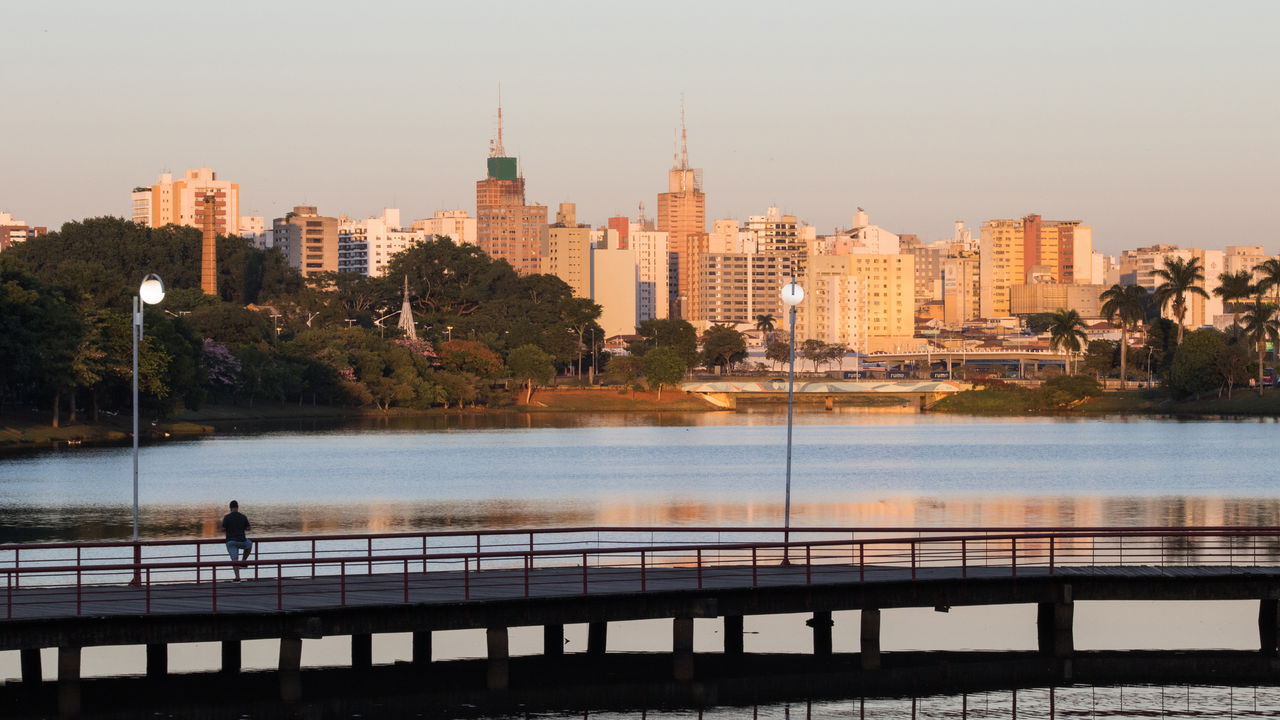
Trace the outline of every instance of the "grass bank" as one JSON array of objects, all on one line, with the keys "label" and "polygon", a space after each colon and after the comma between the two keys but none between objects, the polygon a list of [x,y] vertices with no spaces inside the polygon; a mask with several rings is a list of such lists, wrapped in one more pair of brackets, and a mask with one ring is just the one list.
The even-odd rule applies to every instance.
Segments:
[{"label": "grass bank", "polygon": [[1033,392],[1022,388],[997,387],[965,391],[949,396],[932,407],[930,411],[960,414],[987,415],[1057,415],[1080,416],[1123,415],[1234,416],[1280,416],[1280,391],[1269,390],[1261,397],[1255,392],[1238,390],[1229,398],[1208,397],[1182,401],[1177,401],[1148,392],[1130,391],[1109,392],[1085,398],[1065,406],[1054,406],[1046,403]]},{"label": "grass bank", "polygon": [[[131,416],[121,415],[100,418],[99,422],[79,422],[52,428],[49,416],[42,412],[7,411],[0,415],[0,451],[47,448],[61,446],[122,444],[129,441],[131,430]],[[151,439],[204,434],[214,431],[212,426],[177,418],[153,423],[144,421],[140,431],[140,437]]]},{"label": "grass bank", "polygon": [[689,412],[700,412],[719,409],[698,397],[678,390],[664,390],[660,397],[656,391],[637,391],[630,389],[545,389],[534,392],[531,404],[516,406],[517,410],[525,412],[652,412],[656,411]]}]

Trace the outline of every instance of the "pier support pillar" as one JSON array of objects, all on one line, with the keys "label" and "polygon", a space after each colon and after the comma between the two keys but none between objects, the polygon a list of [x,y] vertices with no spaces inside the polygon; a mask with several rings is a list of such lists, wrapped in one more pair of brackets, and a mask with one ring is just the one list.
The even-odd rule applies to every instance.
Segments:
[{"label": "pier support pillar", "polygon": [[[1274,656],[1280,648],[1280,600],[1274,599],[1261,599],[1259,609],[1258,624],[1261,652],[1265,655]],[[25,665],[24,667],[24,682],[25,680]]]},{"label": "pier support pillar", "polygon": [[678,617],[673,619],[673,676],[676,681],[688,681],[693,679],[694,671],[694,622],[692,617]]},{"label": "pier support pillar", "polygon": [[491,627],[486,630],[488,656],[487,679],[487,687],[491,690],[501,690],[509,688],[509,635],[507,627]]},{"label": "pier support pillar", "polygon": [[564,654],[564,624],[549,624],[544,625],[543,631],[543,637],[544,655],[550,657],[558,657]]},{"label": "pier support pillar", "polygon": [[744,651],[743,637],[744,633],[744,618],[740,615],[724,616],[723,622],[724,644],[724,654],[729,655],[742,655]]},{"label": "pier support pillar", "polygon": [[352,668],[365,669],[372,667],[372,635],[368,633],[351,634],[351,664]]},{"label": "pier support pillar", "polygon": [[834,396],[825,396],[825,403],[824,407],[825,411],[830,412],[834,411]]},{"label": "pier support pillar", "polygon": [[1038,603],[1037,622],[1038,647],[1041,654],[1048,655],[1059,658],[1067,658],[1072,656],[1074,650],[1073,635],[1073,605],[1070,585],[1066,585],[1061,588],[1061,595],[1057,601]]},{"label": "pier support pillar", "polygon": [[831,611],[815,611],[812,618],[806,620],[806,624],[813,629],[813,651],[815,656],[826,657],[832,655],[832,630],[834,623]]},{"label": "pier support pillar", "polygon": [[25,687],[37,687],[42,681],[41,649],[37,648],[20,649],[21,678]]},{"label": "pier support pillar", "polygon": [[81,647],[58,647],[58,678],[57,699],[59,714],[66,716],[74,716],[80,713],[81,700],[80,689],[81,661]]},{"label": "pier support pillar", "polygon": [[604,655],[606,652],[607,640],[607,622],[592,622],[588,624],[588,654],[593,655]]},{"label": "pier support pillar", "polygon": [[431,631],[414,631],[412,634],[412,663],[415,665],[424,666],[430,663],[432,659],[432,635]]},{"label": "pier support pillar", "polygon": [[860,611],[860,667],[864,670],[878,670],[881,666],[880,639],[881,619],[881,610],[873,608],[866,608]]},{"label": "pier support pillar", "polygon": [[221,642],[221,672],[224,674],[237,674],[241,671],[242,665],[242,648],[241,641],[235,640]]},{"label": "pier support pillar", "polygon": [[280,641],[279,664],[280,696],[282,701],[289,702],[295,702],[301,699],[301,676],[300,671],[302,651],[302,637],[283,637]]},{"label": "pier support pillar", "polygon": [[152,643],[146,645],[146,676],[151,679],[162,678],[168,675],[168,647],[167,643]]}]

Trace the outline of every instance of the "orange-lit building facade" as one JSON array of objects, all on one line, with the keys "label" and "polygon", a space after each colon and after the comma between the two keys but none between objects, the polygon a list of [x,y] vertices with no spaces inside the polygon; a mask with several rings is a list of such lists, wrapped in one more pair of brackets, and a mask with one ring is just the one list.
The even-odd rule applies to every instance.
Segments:
[{"label": "orange-lit building facade", "polygon": [[171,224],[204,229],[205,196],[211,194],[215,197],[216,213],[213,219],[213,231],[220,236],[240,234],[239,184],[217,179],[217,173],[208,167],[184,171],[183,177],[175,180],[170,173],[161,174],[154,185],[147,187],[135,187],[131,195],[132,205],[132,219],[136,222],[151,227],[160,227]]},{"label": "orange-lit building facade", "polygon": [[548,225],[547,207],[543,205],[527,205],[525,198],[525,179],[520,175],[516,158],[507,156],[503,144],[501,107],[498,108],[498,136],[491,142],[490,155],[487,160],[487,177],[476,184],[477,217],[476,222],[476,242],[481,249],[493,258],[506,260],[522,275],[541,273],[541,251]]},{"label": "orange-lit building facade", "polygon": [[668,233],[672,278],[675,282],[670,283],[670,312],[672,317],[688,319],[692,317],[692,308],[698,304],[693,296],[698,255],[708,249],[709,237],[706,231],[706,202],[702,187],[701,171],[689,167],[686,136],[682,119],[681,148],[668,175],[668,192],[658,194],[657,231]]}]

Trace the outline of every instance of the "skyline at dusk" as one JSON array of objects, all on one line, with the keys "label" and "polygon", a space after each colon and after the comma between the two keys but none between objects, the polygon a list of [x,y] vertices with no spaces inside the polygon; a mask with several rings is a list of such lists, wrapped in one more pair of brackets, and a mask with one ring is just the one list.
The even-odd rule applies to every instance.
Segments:
[{"label": "skyline at dusk", "polygon": [[760,3],[651,4],[628,8],[571,2],[508,6],[499,22],[471,4],[402,7],[380,2],[340,9],[295,3],[228,3],[217,13],[158,3],[74,4],[76,11],[22,1],[0,8],[0,23],[15,30],[3,75],[10,112],[0,119],[0,135],[8,139],[0,185],[0,209],[41,226],[106,214],[128,217],[130,188],[188,167],[210,167],[242,187],[242,214],[277,217],[299,203],[360,218],[396,206],[410,219],[448,208],[474,209],[474,183],[483,177],[501,83],[508,152],[520,158],[530,203],[576,202],[580,219],[595,226],[614,214],[634,216],[641,201],[652,218],[665,184],[684,95],[691,166],[704,169],[708,218],[745,218],[773,204],[828,233],[862,205],[879,225],[932,240],[950,236],[951,222],[1040,214],[1084,220],[1095,228],[1094,248],[1105,252],[1158,243],[1217,248],[1230,244],[1274,245],[1266,210],[1278,187],[1270,168],[1280,156],[1274,133],[1280,100],[1262,89],[1276,85],[1280,53],[1267,35],[1280,13],[1272,4],[1245,1],[1211,9],[1199,4],[1028,6],[1012,3],[812,3],[789,7]]}]

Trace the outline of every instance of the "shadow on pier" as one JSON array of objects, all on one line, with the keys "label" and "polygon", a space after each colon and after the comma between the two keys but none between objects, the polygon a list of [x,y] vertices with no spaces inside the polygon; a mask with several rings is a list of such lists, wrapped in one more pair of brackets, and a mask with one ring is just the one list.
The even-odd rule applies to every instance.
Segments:
[{"label": "shadow on pier", "polygon": [[[1280,683],[1280,659],[1244,651],[1082,651],[1065,660],[1030,652],[886,652],[879,670],[863,670],[857,653],[818,656],[791,654],[696,655],[694,681],[671,681],[671,654],[661,653],[511,657],[511,683],[506,690],[486,690],[487,660],[437,661],[425,667],[404,663],[362,669],[328,668],[306,669],[287,679],[278,671],[174,674],[160,679],[126,677],[86,679],[81,682],[82,718],[131,718],[150,715],[202,718],[329,717],[523,718],[534,714],[561,713],[693,711],[714,708],[752,708],[788,703],[855,701],[861,698],[912,698],[1080,686],[1169,685],[1275,686]],[[12,683],[0,689],[0,714],[19,717],[57,717],[57,686],[51,683],[34,686]],[[968,717],[967,704],[956,698],[957,717]]]}]

